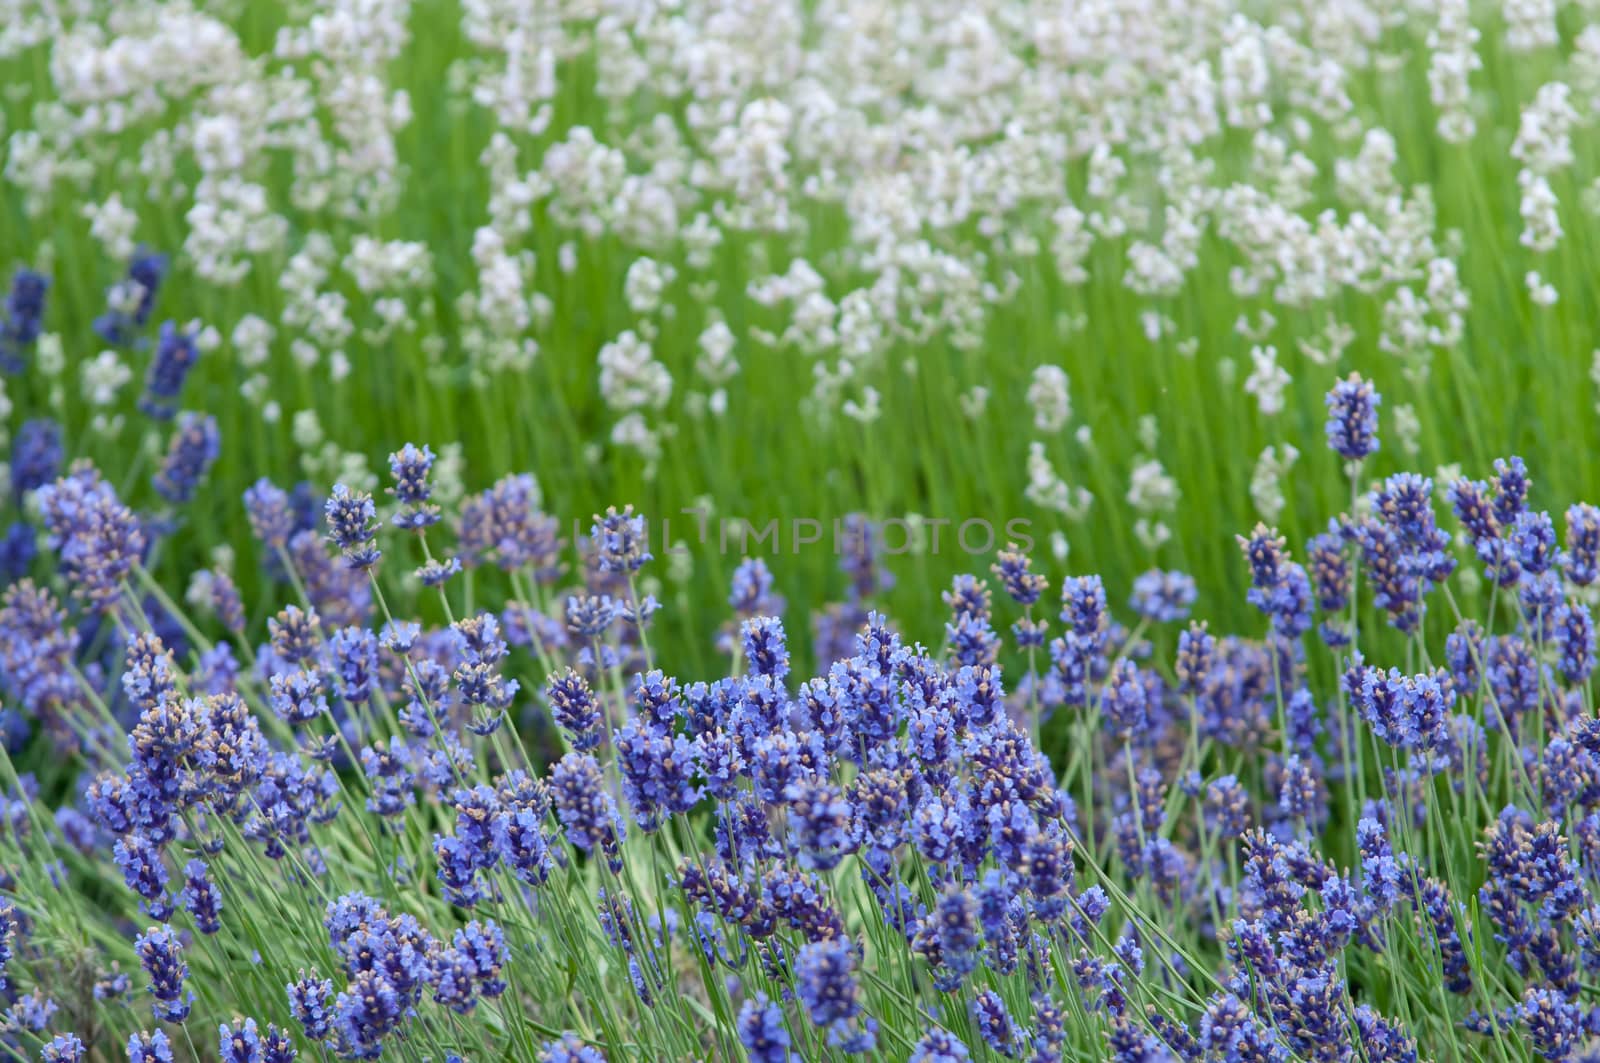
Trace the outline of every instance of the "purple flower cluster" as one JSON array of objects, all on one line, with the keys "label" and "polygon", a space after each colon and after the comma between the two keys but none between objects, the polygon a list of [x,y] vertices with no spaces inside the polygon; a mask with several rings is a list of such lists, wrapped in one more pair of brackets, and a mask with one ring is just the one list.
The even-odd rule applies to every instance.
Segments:
[{"label": "purple flower cluster", "polygon": [[181,505],[191,500],[208,470],[220,455],[220,435],[215,418],[186,412],[180,415],[167,452],[153,482],[156,492],[170,503]]},{"label": "purple flower cluster", "polygon": [[0,310],[0,372],[7,374],[19,374],[26,368],[28,356],[43,330],[43,319],[50,280],[41,273],[24,267],[17,270],[13,276],[10,289]]},{"label": "purple flower cluster", "polygon": [[129,264],[125,278],[112,287],[108,295],[108,311],[94,321],[94,331],[107,343],[117,347],[133,346],[151,318],[157,297],[168,267],[166,256],[142,247],[136,250]]},{"label": "purple flower cluster", "polygon": [[1326,397],[1327,412],[1326,434],[1329,447],[1348,461],[1359,462],[1377,451],[1378,409],[1382,399],[1368,382],[1353,372],[1348,379],[1339,381]]},{"label": "purple flower cluster", "polygon": [[[17,455],[70,603],[23,579],[0,598],[0,691],[21,720],[91,769],[83,782],[17,777],[0,808],[0,891],[0,960],[6,1021],[49,1061],[79,1061],[108,1036],[134,1059],[171,1063],[176,1041],[215,1027],[217,1059],[269,1063],[322,1056],[450,1058],[494,1035],[521,1059],[633,1058],[683,1034],[692,1051],[770,1061],[874,1053],[932,1063],[970,1059],[1405,1060],[1448,1055],[1445,1037],[1480,1038],[1462,1051],[1580,1059],[1600,1030],[1587,988],[1600,973],[1600,728],[1586,696],[1597,643],[1587,595],[1600,556],[1600,515],[1571,507],[1563,543],[1549,515],[1528,507],[1529,470],[1515,458],[1448,489],[1466,546],[1438,526],[1429,479],[1396,473],[1291,555],[1288,539],[1263,525],[1240,539],[1257,635],[1229,636],[1193,621],[1196,580],[1157,568],[1114,590],[1094,574],[1060,579],[1058,608],[1036,611],[1049,585],[1021,550],[1003,551],[985,579],[961,575],[942,592],[949,616],[929,647],[868,604],[889,586],[873,526],[851,520],[847,601],[823,613],[809,657],[764,562],[738,565],[718,641],[734,665],[706,682],[681,680],[648,652],[648,524],[629,507],[599,515],[568,569],[531,477],[508,477],[448,514],[432,500],[433,451],[409,444],[390,457],[396,514],[341,484],[326,499],[259,481],[243,500],[261,571],[236,583],[220,566],[190,586],[215,619],[179,617],[141,566],[158,523],[138,519],[98,473],[82,465],[59,477],[59,437],[40,427]],[[60,1028],[83,1018],[63,976],[61,891],[114,913],[94,926],[97,1027]],[[197,500],[218,442],[210,419],[183,415],[153,487],[174,508]],[[1329,444],[1350,463],[1373,458],[1378,395],[1354,377],[1329,395]],[[426,556],[450,530],[472,585],[389,582],[383,553],[407,542]],[[1467,548],[1486,571],[1485,603],[1430,650],[1454,569]],[[274,1007],[232,1014],[230,981],[270,985]],[[135,1029],[118,996],[147,990],[158,1031]],[[183,376],[169,365],[146,390],[170,400]],[[238,588],[259,585],[276,599],[247,609]],[[1426,996],[1394,972],[1426,972]]]},{"label": "purple flower cluster", "polygon": [[144,391],[139,400],[139,409],[152,418],[163,421],[172,419],[178,409],[178,400],[189,375],[200,358],[199,340],[195,331],[181,327],[168,320],[160,328],[156,345],[146,375]]}]

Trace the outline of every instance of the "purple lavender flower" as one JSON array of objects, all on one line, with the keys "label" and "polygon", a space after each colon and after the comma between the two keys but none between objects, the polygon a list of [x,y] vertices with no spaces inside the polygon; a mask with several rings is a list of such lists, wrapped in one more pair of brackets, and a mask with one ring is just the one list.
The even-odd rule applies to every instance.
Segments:
[{"label": "purple lavender flower", "polygon": [[504,678],[499,672],[494,659],[469,654],[467,660],[456,667],[453,676],[461,702],[467,706],[480,707],[495,712],[509,708],[520,685],[517,680]]},{"label": "purple lavender flower", "polygon": [[606,1063],[604,1055],[596,1048],[585,1044],[574,1033],[563,1033],[560,1038],[548,1042],[541,1048],[537,1063]]},{"label": "purple lavender flower", "polygon": [[1541,904],[1551,916],[1570,916],[1585,904],[1585,894],[1558,824],[1552,820],[1534,824],[1530,817],[1511,806],[1506,808],[1487,830],[1481,847],[1488,870],[1489,883],[1484,889],[1499,886],[1521,901]]},{"label": "purple lavender flower", "polygon": [[800,949],[795,959],[794,972],[797,993],[812,1023],[829,1031],[830,1040],[842,1041],[848,1038],[846,1027],[862,1013],[859,988],[855,975],[856,951],[852,943],[842,937],[810,942]]},{"label": "purple lavender flower", "polygon": [[175,1063],[169,1040],[163,1031],[157,1030],[153,1032],[139,1032],[131,1035],[127,1043],[127,1051],[129,1063]]},{"label": "purple lavender flower", "polygon": [[173,321],[166,321],[160,327],[156,348],[147,372],[144,391],[138,402],[139,409],[150,417],[159,420],[170,420],[178,410],[178,398],[190,372],[200,357],[197,333],[181,329]]},{"label": "purple lavender flower", "polygon": [[1147,716],[1148,695],[1143,675],[1132,661],[1122,660],[1115,664],[1102,693],[1101,708],[1110,732],[1127,741],[1145,728]]},{"label": "purple lavender flower", "polygon": [[1216,652],[1216,639],[1208,631],[1205,621],[1191,623],[1179,637],[1174,671],[1178,679],[1180,692],[1193,695],[1205,687]]},{"label": "purple lavender flower", "polygon": [[366,628],[351,626],[336,630],[327,642],[333,659],[333,672],[336,679],[338,695],[347,703],[357,705],[366,703],[371,697],[372,685],[378,670],[378,645],[376,635]]},{"label": "purple lavender flower", "polygon": [[634,573],[653,558],[648,551],[649,532],[645,519],[635,514],[630,504],[619,511],[614,507],[609,507],[604,515],[595,515],[591,534],[600,571],[608,573]]},{"label": "purple lavender flower", "polygon": [[1103,635],[1109,624],[1104,586],[1099,577],[1091,575],[1084,577],[1070,577],[1063,581],[1061,596],[1062,606],[1060,617],[1072,633],[1086,639],[1097,639]]},{"label": "purple lavender flower", "polygon": [[462,572],[462,566],[458,558],[451,557],[443,560],[435,558],[429,560],[415,570],[416,577],[423,586],[433,588],[441,587],[452,578]]},{"label": "purple lavender flower", "polygon": [[1430,925],[1441,956],[1446,989],[1455,994],[1466,994],[1472,990],[1471,968],[1457,924],[1457,913],[1466,914],[1463,908],[1452,899],[1444,884],[1435,879],[1427,878],[1418,883],[1418,906]]},{"label": "purple lavender flower", "polygon": [[433,1000],[461,1016],[472,1011],[478,1003],[471,964],[459,950],[453,948],[440,951],[432,960],[431,981],[434,990]]},{"label": "purple lavender flower", "polygon": [[1596,634],[1588,606],[1576,603],[1561,606],[1555,615],[1554,624],[1557,644],[1560,652],[1559,665],[1562,674],[1571,684],[1582,684],[1587,680],[1595,665]]},{"label": "purple lavender flower", "polygon": [[158,494],[169,502],[179,506],[191,500],[207,472],[220,454],[220,436],[215,418],[185,411],[179,418],[161,467],[151,482]]},{"label": "purple lavender flower", "polygon": [[1391,624],[1402,632],[1410,633],[1420,625],[1422,617],[1422,584],[1398,534],[1386,522],[1365,520],[1355,527],[1353,535],[1361,554],[1364,567],[1374,592],[1374,604],[1389,614]]},{"label": "purple lavender flower", "polygon": [[267,1031],[262,1040],[262,1063],[294,1063],[299,1051],[294,1045],[287,1030],[281,1029],[275,1025],[268,1024]]},{"label": "purple lavender flower", "polygon": [[38,552],[35,530],[32,525],[22,521],[16,521],[7,527],[4,536],[0,538],[0,583],[11,585],[21,581],[28,573]]},{"label": "purple lavender flower", "polygon": [[1239,837],[1248,829],[1250,820],[1249,812],[1250,806],[1248,794],[1233,775],[1226,775],[1214,780],[1206,789],[1205,814],[1208,827],[1217,832],[1220,839],[1227,840]]},{"label": "purple lavender flower", "polygon": [[237,586],[230,575],[219,566],[206,571],[210,587],[210,605],[216,617],[230,633],[243,637],[245,625],[244,607]]},{"label": "purple lavender flower", "polygon": [[296,521],[288,494],[263,477],[244,492],[244,501],[247,515],[254,537],[269,550],[284,549],[296,529]]},{"label": "purple lavender flower", "polygon": [[1362,1054],[1371,1063],[1416,1063],[1417,1057],[1416,1045],[1405,1033],[1401,1026],[1382,1017],[1367,1004],[1356,1006],[1353,1015]]},{"label": "purple lavender flower", "polygon": [[504,931],[492,920],[470,922],[456,931],[452,939],[452,945],[470,960],[481,995],[492,999],[501,995],[508,989],[502,974],[508,959]]},{"label": "purple lavender flower", "polygon": [[827,755],[820,738],[815,732],[776,732],[745,739],[744,754],[749,764],[756,794],[762,801],[775,803],[781,801],[788,785],[816,777],[826,771]]},{"label": "purple lavender flower", "polygon": [[951,589],[941,592],[941,599],[951,611],[954,618],[971,617],[989,617],[992,610],[992,596],[986,583],[969,574],[959,574],[953,578]]},{"label": "purple lavender flower", "polygon": [[559,527],[554,519],[538,512],[539,487],[531,475],[523,474],[504,477],[490,489],[469,498],[463,503],[460,519],[462,562],[470,568],[492,558],[506,572],[530,567],[538,582],[553,582],[561,573]]},{"label": "purple lavender flower", "polygon": [[1279,798],[1279,810],[1291,819],[1298,820],[1310,829],[1319,829],[1326,815],[1326,799],[1321,782],[1312,763],[1298,754],[1287,757],[1283,766]]},{"label": "purple lavender flower", "polygon": [[1039,601],[1048,586],[1048,581],[1044,576],[1031,572],[1031,559],[1013,544],[998,554],[996,562],[991,566],[991,571],[1001,582],[1001,586],[1009,597],[1020,606],[1029,607]]},{"label": "purple lavender flower", "polygon": [[585,640],[600,640],[618,619],[619,605],[608,595],[575,595],[567,597],[565,617],[567,628]]},{"label": "purple lavender flower", "polygon": [[168,873],[159,847],[140,834],[130,834],[117,840],[114,847],[115,860],[123,874],[127,887],[142,898],[141,908],[157,920],[164,921],[170,917],[172,910],[165,897],[168,880]]},{"label": "purple lavender flower", "polygon": [[972,1016],[981,1037],[991,1050],[1007,1058],[1015,1058],[1024,1046],[1025,1040],[1023,1031],[1011,1017],[1001,997],[992,990],[986,990],[976,995],[971,1004]]},{"label": "purple lavender flower", "polygon": [[782,1010],[778,1005],[769,1003],[765,997],[759,994],[753,998],[745,1001],[737,1015],[737,1027],[741,1043],[749,1055],[750,1063],[787,1063],[791,1059],[790,1046],[791,1041]]},{"label": "purple lavender flower", "polygon": [[1486,541],[1499,539],[1501,528],[1492,503],[1490,486],[1482,481],[1474,481],[1463,478],[1455,481],[1448,487],[1447,498],[1453,511],[1475,544]]},{"label": "purple lavender flower", "polygon": [[1408,566],[1418,577],[1433,583],[1441,582],[1453,568],[1453,559],[1448,555],[1449,539],[1437,526],[1431,503],[1432,480],[1412,473],[1400,473],[1385,480],[1374,499],[1372,512],[1398,535],[1402,549],[1408,556]]},{"label": "purple lavender flower", "polygon": [[9,1029],[18,1029],[40,1034],[47,1028],[53,1017],[59,1010],[59,1005],[45,994],[41,988],[36,988],[31,992],[15,999],[0,1021],[0,1025]]},{"label": "purple lavender flower", "polygon": [[1410,873],[1409,859],[1405,854],[1395,855],[1382,822],[1365,817],[1358,822],[1356,835],[1361,864],[1363,890],[1376,901],[1380,912],[1386,912],[1394,905],[1405,889]]},{"label": "purple lavender flower", "polygon": [[42,720],[77,702],[79,691],[70,667],[79,642],[75,629],[67,621],[67,615],[50,592],[25,579],[7,588],[0,598],[0,690],[6,693],[12,705]]},{"label": "purple lavender flower", "polygon": [[1456,630],[1446,638],[1446,660],[1457,690],[1469,694],[1476,691],[1479,685],[1481,664],[1486,654],[1482,630],[1474,620],[1464,620]]},{"label": "purple lavender flower", "polygon": [[121,347],[133,345],[137,334],[148,324],[167,266],[166,257],[140,246],[129,263],[126,279],[114,286],[108,294],[109,310],[93,322],[94,331],[111,346]]},{"label": "purple lavender flower", "polygon": [[1249,537],[1237,537],[1251,569],[1252,586],[1247,596],[1248,601],[1268,617],[1275,633],[1287,639],[1297,639],[1310,629],[1312,594],[1310,581],[1303,567],[1290,562],[1284,549],[1285,541],[1273,530],[1259,523]]},{"label": "purple lavender flower", "polygon": [[1350,564],[1345,554],[1340,524],[1334,520],[1327,532],[1314,536],[1307,544],[1307,556],[1318,609],[1327,614],[1337,614],[1344,610],[1348,603],[1351,584]]},{"label": "purple lavender flower", "polygon": [[737,566],[732,577],[729,604],[740,617],[746,619],[757,616],[780,616],[786,611],[786,603],[783,597],[773,592],[774,581],[772,572],[761,558],[747,558]]},{"label": "purple lavender flower", "polygon": [[308,1040],[319,1043],[331,1034],[331,1015],[329,1010],[333,995],[333,984],[331,980],[320,978],[317,971],[313,968],[309,973],[302,969],[299,979],[286,987],[292,1013],[301,1026]]},{"label": "purple lavender flower", "polygon": [[688,812],[698,801],[704,790],[692,781],[697,771],[698,746],[692,739],[634,719],[617,732],[614,740],[626,798],[636,823],[645,831],[653,831],[661,824],[663,815]]},{"label": "purple lavender flower", "polygon": [[555,721],[565,734],[575,750],[586,751],[596,748],[601,742],[601,710],[593,692],[584,678],[574,670],[570,669],[551,677],[546,686],[545,693]]},{"label": "purple lavender flower", "polygon": [[1566,512],[1567,544],[1565,563],[1567,579],[1580,586],[1588,586],[1600,577],[1600,509],[1586,503],[1573,504]]},{"label": "purple lavender flower", "polygon": [[303,610],[291,604],[267,621],[271,647],[274,654],[290,664],[304,664],[312,660],[318,652],[321,644],[320,618],[314,608]]},{"label": "purple lavender flower", "polygon": [[1376,435],[1378,427],[1377,407],[1381,404],[1381,396],[1376,393],[1371,383],[1352,373],[1347,379],[1337,382],[1325,398],[1327,410],[1326,435],[1330,448],[1349,461],[1362,461],[1380,448]]},{"label": "purple lavender flower", "polygon": [[862,514],[850,513],[835,528],[835,548],[840,557],[839,566],[849,580],[850,601],[857,604],[880,593],[885,593],[894,587],[894,577],[879,563],[882,544],[881,528]]},{"label": "purple lavender flower", "polygon": [[1556,545],[1557,541],[1554,527],[1548,513],[1523,511],[1518,513],[1512,526],[1510,542],[1518,562],[1527,573],[1542,574],[1560,561],[1560,553]]},{"label": "purple lavender flower", "polygon": [[1271,1028],[1257,1019],[1243,1001],[1230,992],[1212,997],[1201,1017],[1198,1044],[1207,1053],[1215,1053],[1214,1059],[1275,1063],[1289,1058]]},{"label": "purple lavender flower", "polygon": [[1534,1051],[1546,1060],[1565,1060],[1571,1058],[1574,1050],[1586,1039],[1587,1034],[1581,1009],[1555,990],[1543,987],[1528,986],[1515,1011],[1527,1032]]},{"label": "purple lavender flower", "polygon": [[941,988],[948,990],[956,986],[977,967],[979,941],[978,906],[970,891],[953,884],[943,892],[929,917],[933,924],[939,947],[938,956],[948,975],[935,974]]},{"label": "purple lavender flower", "polygon": [[1072,861],[1073,844],[1057,831],[1038,831],[1026,842],[1016,869],[1022,886],[1032,895],[1034,914],[1046,924],[1060,917],[1065,908],[1066,900],[1074,885],[1074,867]]},{"label": "purple lavender flower", "polygon": [[1546,670],[1537,659],[1534,647],[1524,640],[1515,636],[1500,636],[1487,639],[1485,655],[1487,680],[1492,696],[1484,722],[1491,727],[1500,727],[1502,720],[1514,732],[1521,717],[1537,710],[1541,700],[1541,684],[1548,681]]},{"label": "purple lavender flower", "polygon": [[941,864],[959,860],[963,849],[979,829],[965,788],[926,793],[914,808],[912,820],[912,837],[919,854],[930,863]]},{"label": "purple lavender flower", "polygon": [[740,631],[743,652],[752,675],[771,676],[775,683],[782,684],[787,678],[789,671],[789,658],[782,620],[775,617],[754,617],[744,622]]},{"label": "purple lavender flower", "polygon": [[179,902],[195,921],[196,927],[202,934],[215,934],[221,927],[220,915],[222,907],[221,895],[215,883],[211,881],[206,864],[199,859],[191,859],[185,866],[185,885],[178,898]]},{"label": "purple lavender flower", "polygon": [[1151,570],[1138,577],[1134,584],[1130,606],[1142,617],[1154,623],[1180,622],[1187,619],[1197,596],[1195,580],[1183,572]]},{"label": "purple lavender flower", "polygon": [[783,793],[789,809],[800,866],[809,870],[829,870],[835,867],[853,847],[850,834],[851,808],[838,787],[826,781],[809,779],[788,785]]},{"label": "purple lavender flower", "polygon": [[386,818],[395,818],[403,815],[416,799],[413,790],[416,780],[414,769],[414,758],[409,747],[397,740],[391,747],[382,742],[375,742],[361,749],[359,754],[363,772],[368,781],[370,794],[365,804],[368,810]]},{"label": "purple lavender flower", "polygon": [[146,540],[138,518],[121,502],[111,485],[104,481],[92,466],[79,465],[67,476],[37,490],[39,509],[49,533],[47,543],[56,552],[62,571],[78,597],[102,612],[111,609],[121,595],[123,584],[144,551]]},{"label": "purple lavender flower", "polygon": [[63,456],[62,434],[60,424],[48,418],[38,418],[26,421],[18,428],[13,439],[10,460],[12,494],[19,500],[29,492],[43,486],[58,476]]},{"label": "purple lavender flower", "polygon": [[343,553],[347,564],[354,569],[370,569],[378,560],[381,554],[372,543],[375,533],[376,510],[371,495],[365,492],[353,491],[344,484],[336,484],[325,506],[325,513],[330,539]]},{"label": "purple lavender flower", "polygon": [[630,697],[637,716],[650,726],[662,731],[673,731],[683,711],[678,682],[658,669],[635,677],[631,686]]},{"label": "purple lavender flower", "polygon": [[483,857],[483,848],[469,840],[458,837],[435,835],[433,849],[437,870],[437,876],[446,897],[453,905],[469,909],[488,894],[476,882],[476,874],[487,862]]},{"label": "purple lavender flower", "polygon": [[505,811],[493,823],[493,839],[499,856],[518,879],[529,885],[542,885],[555,867],[555,858],[550,848],[549,839],[544,831],[544,814],[525,808]]},{"label": "purple lavender flower", "polygon": [[971,1057],[966,1045],[951,1033],[943,1029],[933,1029],[919,1039],[908,1058],[908,1063],[966,1063]]},{"label": "purple lavender flower", "polygon": [[432,489],[428,479],[436,456],[427,445],[419,448],[408,442],[401,450],[389,455],[390,469],[396,485],[390,490],[401,505],[392,522],[399,529],[421,531],[439,521],[439,508],[430,503]]},{"label": "purple lavender flower", "polygon": [[1282,569],[1287,559],[1284,549],[1286,542],[1277,532],[1264,524],[1258,523],[1248,538],[1239,535],[1237,540],[1250,566],[1253,588],[1267,590],[1276,586],[1282,580]]},{"label": "purple lavender flower", "polygon": [[334,1005],[334,1035],[343,1042],[343,1053],[356,1058],[376,1058],[381,1052],[381,1043],[384,1037],[397,1028],[404,1016],[404,1004],[397,988],[384,974],[374,970],[362,970],[353,977],[347,989],[336,997]]},{"label": "purple lavender flower", "polygon": [[75,1034],[67,1033],[53,1038],[41,1048],[40,1055],[41,1063],[80,1063],[86,1057],[87,1051],[84,1044]]},{"label": "purple lavender flower", "polygon": [[588,753],[572,752],[561,758],[550,773],[550,784],[553,801],[569,842],[575,847],[586,852],[600,850],[615,867],[620,869],[620,845],[625,829],[613,799],[607,790],[598,762]]},{"label": "purple lavender flower", "polygon": [[321,673],[296,669],[286,673],[275,673],[269,677],[269,702],[274,712],[279,718],[292,725],[308,723],[329,711],[322,683]]},{"label": "purple lavender flower", "polygon": [[1366,668],[1355,703],[1375,735],[1388,744],[1407,749],[1430,750],[1448,741],[1447,722],[1455,701],[1455,685],[1444,672],[1406,677],[1393,669],[1386,675],[1376,668]]},{"label": "purple lavender flower", "polygon": [[141,963],[151,981],[151,994],[155,998],[154,1009],[155,1017],[161,1021],[180,1023],[188,1016],[194,995],[185,991],[184,984],[190,970],[184,960],[182,947],[176,936],[167,928],[153,927],[136,939],[135,947]]},{"label": "purple lavender flower", "polygon": [[1500,525],[1505,528],[1513,525],[1518,515],[1523,512],[1531,484],[1525,464],[1520,457],[1514,456],[1508,459],[1498,459],[1494,462],[1495,480],[1494,514]]},{"label": "purple lavender flower", "polygon": [[223,1063],[262,1063],[262,1048],[260,1035],[254,1019],[245,1018],[230,1024],[220,1024],[218,1032],[218,1054]]},{"label": "purple lavender flower", "polygon": [[26,366],[26,356],[41,335],[49,279],[41,273],[22,266],[13,276],[11,287],[0,314],[0,373],[15,374],[22,372]]},{"label": "purple lavender flower", "polygon": [[1004,693],[999,666],[977,665],[961,665],[953,678],[953,707],[956,720],[970,730],[982,730],[994,724],[1004,714]]}]

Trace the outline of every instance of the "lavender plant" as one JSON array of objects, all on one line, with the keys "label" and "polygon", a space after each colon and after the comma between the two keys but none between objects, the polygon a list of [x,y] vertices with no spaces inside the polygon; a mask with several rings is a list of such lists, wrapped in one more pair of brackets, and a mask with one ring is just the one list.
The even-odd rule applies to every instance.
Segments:
[{"label": "lavender plant", "polygon": [[[261,477],[376,493],[395,439],[433,439],[437,504],[454,512],[478,470],[536,468],[550,510],[588,515],[624,498],[689,535],[685,511],[752,522],[863,511],[912,524],[1001,512],[1033,521],[1041,562],[1094,568],[1122,589],[1146,569],[1183,570],[1218,592],[1244,585],[1226,534],[1264,521],[1302,544],[1345,502],[1341,452],[1314,447],[1328,375],[1357,369],[1383,391],[1393,468],[1486,470],[1501,451],[1549,447],[1551,424],[1585,439],[1599,429],[1586,230],[1599,208],[1600,37],[1593,0],[1272,3],[1079,0],[1042,10],[1022,0],[633,0],[300,0],[286,5],[217,0],[5,0],[0,18],[0,436],[21,451],[25,425],[46,417],[139,508],[154,490],[145,475],[173,459],[172,493],[208,453],[203,428],[176,454],[170,436],[187,409],[236,428],[207,471],[230,499]],[[649,569],[669,610],[655,645],[703,672],[734,564],[699,550],[695,563]],[[984,568],[989,557],[916,547],[883,605],[904,616],[931,614],[954,575]],[[786,565],[784,589],[805,613],[837,597],[840,575],[809,553]],[[1580,446],[1540,472],[1556,495],[1584,495],[1600,470]],[[186,526],[194,558],[233,544],[231,529],[202,510]],[[1207,604],[1214,624],[1247,624],[1243,589]],[[146,566],[168,582],[186,578],[187,545]],[[796,628],[792,652],[807,670],[830,658]],[[271,593],[241,570],[245,598]],[[29,546],[5,538],[7,564]],[[453,578],[443,557],[427,578]]]},{"label": "lavender plant", "polygon": [[[1589,981],[1600,969],[1600,725],[1588,702],[1596,639],[1589,607],[1600,544],[1591,506],[1568,509],[1565,540],[1532,501],[1532,470],[1510,457],[1482,481],[1369,475],[1379,395],[1355,377],[1328,393],[1327,438],[1348,473],[1352,504],[1302,549],[1264,525],[1238,538],[1258,624],[1227,636],[1190,617],[1200,592],[1185,573],[1152,571],[1128,586],[1127,627],[1098,575],[1048,576],[1016,549],[994,559],[1002,599],[976,574],[953,582],[943,633],[899,627],[869,602],[887,581],[865,520],[845,563],[855,594],[811,620],[833,652],[814,676],[795,672],[773,571],[751,559],[733,579],[730,628],[705,634],[726,665],[711,676],[682,675],[652,649],[651,526],[630,508],[608,509],[579,542],[565,542],[518,476],[447,507],[434,501],[432,449],[409,444],[392,455],[388,495],[336,485],[320,506],[263,480],[232,501],[201,482],[218,428],[193,416],[176,423],[161,512],[135,513],[102,471],[40,445],[33,494],[42,554],[11,574],[0,605],[0,682],[12,731],[48,756],[0,759],[0,1048],[16,1060],[659,1059],[1362,1061],[1587,1059],[1600,1041],[1600,1008]],[[188,505],[225,507],[269,597],[246,603],[225,565],[194,573],[187,588],[165,587],[148,562]]]}]

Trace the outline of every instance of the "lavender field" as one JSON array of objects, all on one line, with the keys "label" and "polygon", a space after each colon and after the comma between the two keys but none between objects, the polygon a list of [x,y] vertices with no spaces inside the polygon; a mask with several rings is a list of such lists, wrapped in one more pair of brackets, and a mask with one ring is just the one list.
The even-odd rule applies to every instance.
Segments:
[{"label": "lavender field", "polygon": [[1600,1060],[1600,721],[1592,696],[1600,574],[1600,257],[1590,249],[1600,207],[1600,6],[1588,0],[1358,2],[549,0],[0,0],[0,1060],[53,1063],[809,1061],[1219,1063]]}]

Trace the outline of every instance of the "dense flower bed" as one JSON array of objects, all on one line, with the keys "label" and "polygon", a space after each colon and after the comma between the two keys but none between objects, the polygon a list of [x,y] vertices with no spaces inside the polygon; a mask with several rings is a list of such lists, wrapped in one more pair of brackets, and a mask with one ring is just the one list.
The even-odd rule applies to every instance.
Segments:
[{"label": "dense flower bed", "polygon": [[[147,566],[178,509],[135,514],[101,470],[32,448],[13,454],[13,481],[30,489],[44,548],[3,594],[0,673],[12,731],[49,750],[30,774],[7,755],[0,868],[5,1049],[20,1058],[216,1059],[268,1063],[306,1057],[555,1060],[726,1058],[1348,1060],[1580,1058],[1600,1023],[1586,983],[1600,968],[1600,724],[1590,710],[1600,510],[1569,508],[1564,547],[1549,514],[1529,508],[1530,472],[1516,457],[1442,488],[1459,534],[1437,523],[1433,481],[1406,473],[1368,484],[1379,396],[1357,376],[1328,393],[1327,442],[1346,463],[1355,504],[1297,552],[1264,525],[1239,538],[1260,628],[1225,636],[1190,618],[1197,588],[1183,573],[1152,571],[1134,584],[1125,627],[1096,575],[1050,578],[1014,549],[943,593],[951,615],[935,645],[870,608],[885,577],[870,523],[852,523],[849,597],[815,619],[828,665],[814,677],[793,674],[773,571],[755,557],[740,564],[716,646],[732,658],[726,676],[677,677],[649,644],[658,601],[639,590],[653,551],[645,519],[627,507],[595,516],[588,539],[569,544],[515,475],[445,511],[432,500],[430,448],[408,445],[391,455],[387,498],[340,485],[318,500],[260,481],[241,500],[208,499],[202,482],[217,426],[183,419],[153,482],[173,505],[225,507],[274,598],[245,603],[225,566],[194,572],[187,588],[163,587]],[[152,406],[174,390],[152,373]]]}]

